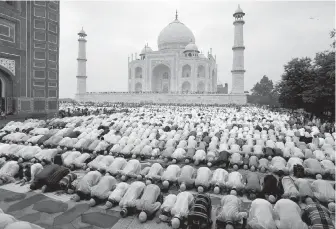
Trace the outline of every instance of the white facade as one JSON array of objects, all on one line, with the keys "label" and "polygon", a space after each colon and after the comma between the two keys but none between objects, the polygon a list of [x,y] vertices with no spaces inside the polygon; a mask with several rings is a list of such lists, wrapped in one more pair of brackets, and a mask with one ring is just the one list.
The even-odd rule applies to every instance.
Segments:
[{"label": "white facade", "polygon": [[162,93],[177,92],[216,92],[217,88],[217,69],[216,58],[213,57],[212,52],[208,53],[207,57],[200,53],[195,43],[195,38],[191,30],[178,20],[177,14],[175,20],[162,30],[158,38],[158,51],[154,51],[146,44],[139,56],[135,55],[135,59],[132,57],[128,64],[128,92],[158,92]]},{"label": "white facade", "polygon": [[245,14],[240,7],[239,5],[236,11],[233,15],[235,19],[234,24],[233,22],[234,28],[234,45],[232,49],[233,51],[233,56],[232,77],[232,89],[231,93],[234,94],[243,94],[244,92],[244,75],[245,71],[244,66],[244,51],[245,49],[243,35],[243,26],[245,22],[244,23],[243,17]]},{"label": "white facade", "polygon": [[77,60],[78,64],[77,69],[77,77],[76,75],[77,81],[77,94],[85,94],[86,92],[86,77],[87,79],[86,72],[86,61],[87,63],[86,54],[86,42],[87,42],[85,38],[87,36],[84,30],[83,29],[78,33],[79,37],[78,42],[79,42],[78,51],[78,56]]}]

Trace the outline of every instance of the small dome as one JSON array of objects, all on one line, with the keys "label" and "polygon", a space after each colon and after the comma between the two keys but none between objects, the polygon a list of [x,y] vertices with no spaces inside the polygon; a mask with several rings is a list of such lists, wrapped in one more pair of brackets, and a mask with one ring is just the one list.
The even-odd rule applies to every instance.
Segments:
[{"label": "small dome", "polygon": [[245,15],[245,14],[241,8],[240,9],[240,5],[238,5],[238,7],[234,14],[234,16],[237,14],[241,14]]},{"label": "small dome", "polygon": [[197,45],[192,41],[190,41],[192,42],[188,44],[185,48],[184,52],[189,51],[194,51],[199,52],[198,49]]},{"label": "small dome", "polygon": [[141,55],[143,55],[150,52],[154,52],[153,51],[150,47],[146,45],[142,50],[140,54]]},{"label": "small dome", "polygon": [[84,30],[83,31],[83,26],[82,28],[78,34],[78,35],[85,36],[86,36],[86,34]]}]

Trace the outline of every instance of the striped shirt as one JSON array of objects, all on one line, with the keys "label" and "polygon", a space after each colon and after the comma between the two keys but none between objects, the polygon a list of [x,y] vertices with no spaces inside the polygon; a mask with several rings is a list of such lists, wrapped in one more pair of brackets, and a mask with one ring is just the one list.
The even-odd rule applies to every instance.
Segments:
[{"label": "striped shirt", "polygon": [[46,182],[47,185],[52,187],[57,186],[62,178],[69,174],[70,170],[65,167],[61,166],[59,166],[59,168],[54,171],[51,175],[47,177]]},{"label": "striped shirt", "polygon": [[335,228],[332,222],[331,217],[330,211],[326,208],[318,203],[314,203],[310,204],[304,209],[303,218],[304,219],[310,224],[312,229],[333,229]]}]

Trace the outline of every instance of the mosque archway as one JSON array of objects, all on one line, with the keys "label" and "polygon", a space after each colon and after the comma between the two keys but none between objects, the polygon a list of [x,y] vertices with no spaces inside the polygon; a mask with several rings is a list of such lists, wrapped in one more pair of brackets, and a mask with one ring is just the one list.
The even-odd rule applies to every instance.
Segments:
[{"label": "mosque archway", "polygon": [[184,65],[182,68],[182,78],[187,78],[191,76],[191,69],[190,65],[186,64],[188,65]]},{"label": "mosque archway", "polygon": [[205,91],[205,86],[204,82],[199,82],[197,86],[197,92],[202,93]]},{"label": "mosque archway", "polygon": [[141,92],[142,90],[142,85],[139,81],[137,84],[136,82],[135,88],[135,92]]},{"label": "mosque archway", "polygon": [[203,65],[199,65],[197,71],[197,77],[200,78],[204,78],[205,76],[205,69]]},{"label": "mosque archway", "polygon": [[160,64],[155,67],[154,68],[152,72],[152,77],[151,82],[152,86],[152,92],[166,93],[170,92],[170,88],[171,72],[169,67],[163,64]]},{"label": "mosque archway", "polygon": [[0,66],[0,110],[8,113],[9,112],[13,112],[15,107],[14,105],[13,96],[14,98],[13,80],[12,80],[14,76]]},{"label": "mosque archway", "polygon": [[140,67],[136,67],[135,70],[135,78],[142,78],[142,68]]},{"label": "mosque archway", "polygon": [[185,81],[182,85],[182,92],[183,92],[187,93],[191,91],[191,84],[187,81]]}]

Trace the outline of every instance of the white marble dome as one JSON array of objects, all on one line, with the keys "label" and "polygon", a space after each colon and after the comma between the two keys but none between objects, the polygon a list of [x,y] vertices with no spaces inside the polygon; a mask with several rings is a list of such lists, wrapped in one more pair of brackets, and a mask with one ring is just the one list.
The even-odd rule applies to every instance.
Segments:
[{"label": "white marble dome", "polygon": [[140,54],[141,55],[143,55],[150,52],[154,52],[153,51],[149,46],[145,46],[142,50]]},{"label": "white marble dome", "polygon": [[158,39],[158,46],[159,50],[166,49],[170,49],[185,48],[191,41],[195,43],[195,39],[194,35],[191,30],[177,19],[176,19],[163,29],[160,33]]},{"label": "white marble dome", "polygon": [[190,43],[186,46],[184,51],[194,51],[199,52],[198,49],[197,45],[194,43],[192,42]]}]

